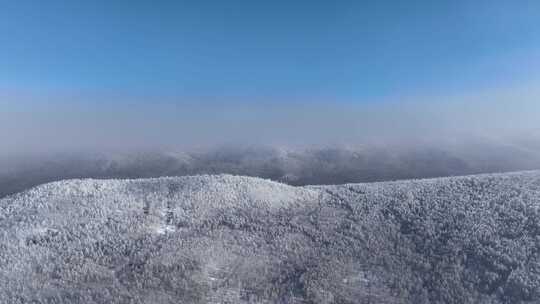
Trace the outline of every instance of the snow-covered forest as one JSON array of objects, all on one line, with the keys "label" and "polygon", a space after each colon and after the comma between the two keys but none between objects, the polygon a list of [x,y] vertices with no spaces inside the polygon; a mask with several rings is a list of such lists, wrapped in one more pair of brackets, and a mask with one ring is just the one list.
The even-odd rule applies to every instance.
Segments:
[{"label": "snow-covered forest", "polygon": [[398,303],[539,303],[540,296],[540,171],[377,183],[295,187],[263,179],[224,175],[128,180],[69,180],[46,184],[0,200],[0,298],[3,303]]}]

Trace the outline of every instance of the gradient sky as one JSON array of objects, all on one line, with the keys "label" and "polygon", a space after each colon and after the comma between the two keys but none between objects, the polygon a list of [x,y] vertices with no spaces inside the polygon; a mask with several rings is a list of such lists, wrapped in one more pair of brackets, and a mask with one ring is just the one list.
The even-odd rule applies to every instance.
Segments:
[{"label": "gradient sky", "polygon": [[409,144],[430,139],[445,140],[475,136],[496,137],[540,135],[540,1],[464,0],[443,1],[425,0],[392,1],[216,0],[180,1],[90,0],[0,0],[0,156],[60,151],[168,149],[229,143],[304,145],[365,144],[369,142],[403,142]]},{"label": "gradient sky", "polygon": [[138,1],[24,0],[0,1],[0,89],[4,91],[54,94],[60,92],[83,94],[117,94],[129,96],[170,96],[183,98],[218,99],[322,100],[359,103],[382,99],[409,96],[446,95],[516,85],[538,79],[540,68],[540,1],[466,0],[445,1],[417,0],[344,1],[290,0]]}]

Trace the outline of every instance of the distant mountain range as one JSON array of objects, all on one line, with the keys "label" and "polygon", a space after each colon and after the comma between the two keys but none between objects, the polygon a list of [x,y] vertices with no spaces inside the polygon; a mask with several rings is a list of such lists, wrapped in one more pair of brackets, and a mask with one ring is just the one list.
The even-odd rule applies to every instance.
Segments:
[{"label": "distant mountain range", "polygon": [[293,149],[270,147],[223,147],[201,151],[179,152],[156,152],[113,154],[70,154],[12,158],[0,162],[0,197],[22,191],[30,187],[48,182],[73,178],[143,178],[167,176],[186,176],[202,174],[231,174],[266,178],[292,185],[313,185],[367,182],[464,175],[471,174],[506,172],[523,170],[540,169],[540,146],[529,143],[504,144],[488,140],[482,141],[477,140],[453,145],[440,145],[436,147],[427,145],[395,146],[342,147]]}]

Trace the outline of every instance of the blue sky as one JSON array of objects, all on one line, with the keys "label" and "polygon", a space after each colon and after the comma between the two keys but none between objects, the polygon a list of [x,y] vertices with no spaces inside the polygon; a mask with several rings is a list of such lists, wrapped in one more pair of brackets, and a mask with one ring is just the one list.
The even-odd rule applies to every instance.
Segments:
[{"label": "blue sky", "polygon": [[218,1],[83,1],[73,0],[25,1],[0,1],[0,90],[9,91],[55,94],[69,92],[83,95],[118,94],[122,96],[165,96],[182,99],[213,100],[273,100],[277,102],[294,100],[361,103],[371,101],[419,96],[445,95],[518,85],[537,81],[540,71],[540,1],[426,1],[312,1],[296,0],[252,1],[242,0]]},{"label": "blue sky", "polygon": [[435,145],[462,140],[489,137],[496,141],[540,135],[540,1],[464,0],[442,1],[412,0],[404,1],[228,0],[160,1],[0,0],[0,156],[61,151],[95,151],[161,149],[171,150],[225,144],[299,145],[361,145],[373,143],[395,143],[412,144],[431,141]]}]

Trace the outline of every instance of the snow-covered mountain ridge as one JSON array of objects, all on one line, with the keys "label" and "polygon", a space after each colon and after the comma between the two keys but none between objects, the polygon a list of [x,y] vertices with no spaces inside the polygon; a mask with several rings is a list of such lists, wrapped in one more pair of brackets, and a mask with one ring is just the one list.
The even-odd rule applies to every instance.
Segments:
[{"label": "snow-covered mountain ridge", "polygon": [[540,299],[540,171],[363,184],[294,187],[258,178],[224,175],[159,178],[131,180],[69,180],[45,184],[0,200],[0,299],[6,303],[525,303],[537,303]]}]

